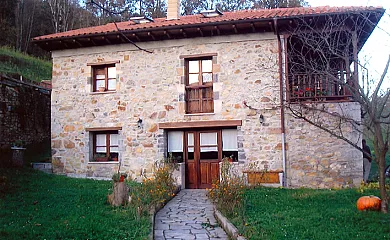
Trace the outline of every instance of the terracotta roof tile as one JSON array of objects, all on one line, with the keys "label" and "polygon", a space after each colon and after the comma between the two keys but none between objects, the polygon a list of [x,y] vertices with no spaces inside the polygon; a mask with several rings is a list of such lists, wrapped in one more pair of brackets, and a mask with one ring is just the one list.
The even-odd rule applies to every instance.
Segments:
[{"label": "terracotta roof tile", "polygon": [[[195,15],[181,16],[180,19],[174,20],[167,20],[163,18],[154,19],[154,22],[149,23],[137,24],[131,21],[121,22],[117,23],[119,29],[123,31],[128,31],[146,29],[152,30],[157,28],[161,28],[173,26],[184,26],[207,23],[219,23],[229,21],[233,21],[257,19],[268,19],[276,17],[280,18],[284,18],[307,15],[328,14],[334,13],[357,12],[362,11],[383,9],[380,7],[333,7],[325,6],[323,7],[309,7],[274,9],[248,10],[230,12],[226,12],[221,16],[213,18],[205,18],[199,14]],[[100,34],[106,34],[114,32],[117,32],[114,23],[109,23],[104,25],[85,28],[47,35],[40,36],[33,39],[36,41],[55,39]]]}]

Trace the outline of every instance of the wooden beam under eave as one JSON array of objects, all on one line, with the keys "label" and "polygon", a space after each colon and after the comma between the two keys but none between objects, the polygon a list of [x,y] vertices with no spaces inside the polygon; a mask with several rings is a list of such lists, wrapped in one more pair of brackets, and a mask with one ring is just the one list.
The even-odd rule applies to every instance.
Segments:
[{"label": "wooden beam under eave", "polygon": [[186,32],[182,29],[180,29],[180,32],[184,35],[182,36],[186,38],[187,36]]},{"label": "wooden beam under eave", "polygon": [[199,32],[202,37],[204,37],[203,31],[199,28],[197,28],[198,33]]},{"label": "wooden beam under eave", "polygon": [[251,23],[250,25],[253,33],[257,32],[256,31],[256,29],[254,23]]},{"label": "wooden beam under eave", "polygon": [[155,41],[156,40],[154,36],[151,32],[148,32],[148,36],[152,37],[153,41]]},{"label": "wooden beam under eave", "polygon": [[95,46],[97,46],[96,42],[91,38],[88,38],[88,42],[89,41]]},{"label": "wooden beam under eave", "polygon": [[[65,46],[65,48],[69,48],[68,44],[67,43],[63,41],[59,41],[60,43],[61,44]],[[46,44],[48,44],[47,42]]]},{"label": "wooden beam under eave", "polygon": [[220,31],[218,27],[219,26],[214,26],[214,29],[217,31],[217,35],[220,35]]},{"label": "wooden beam under eave", "polygon": [[238,32],[237,28],[235,24],[233,24],[232,27],[235,33],[237,34]]},{"label": "wooden beam under eave", "polygon": [[164,35],[165,35],[169,38],[167,39],[171,39],[171,38],[170,34],[166,31],[164,31]]},{"label": "wooden beam under eave", "polygon": [[159,123],[159,129],[181,129],[200,128],[204,128],[209,127],[207,128],[228,127],[233,127],[242,126],[242,120],[213,120],[211,121],[201,121],[181,122],[165,122]]},{"label": "wooden beam under eave", "polygon": [[116,36],[118,40],[119,38],[122,43],[123,43],[127,42],[126,41],[122,35],[119,34]]},{"label": "wooden beam under eave", "polygon": [[102,36],[102,40],[105,40],[108,44],[112,44],[110,40],[106,37]]},{"label": "wooden beam under eave", "polygon": [[78,40],[74,39],[73,38],[72,42],[77,44],[79,47],[83,47],[83,46]]},{"label": "wooden beam under eave", "polygon": [[133,32],[132,36],[135,37],[138,42],[140,42],[141,41],[139,37],[134,33]]}]

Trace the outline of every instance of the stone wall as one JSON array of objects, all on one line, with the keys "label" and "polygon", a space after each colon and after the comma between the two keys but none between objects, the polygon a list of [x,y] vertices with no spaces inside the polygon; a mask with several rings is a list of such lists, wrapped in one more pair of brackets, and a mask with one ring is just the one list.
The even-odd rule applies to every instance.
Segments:
[{"label": "stone wall", "polygon": [[[287,177],[289,186],[294,187],[331,188],[339,188],[343,186],[355,186],[360,184],[363,174],[363,164],[362,153],[344,141],[332,136],[328,133],[308,123],[301,119],[295,119],[287,109],[286,122],[286,140],[288,144],[287,159]],[[360,105],[354,102],[345,102],[343,103],[320,103],[316,106],[335,115],[345,116],[357,122],[361,122]],[[362,135],[360,127],[347,123],[343,123],[341,129],[344,137],[361,146]],[[328,114],[322,114],[307,112],[306,116],[319,116],[324,127],[337,133],[339,124],[339,117],[332,117]]]},{"label": "stone wall", "polygon": [[[140,47],[153,51],[152,54],[137,50],[131,44],[58,51],[53,52],[52,133],[53,163],[54,171],[62,174],[98,177],[111,176],[118,168],[119,163],[102,164],[88,162],[92,157],[90,153],[91,146],[90,135],[86,128],[111,127],[122,127],[119,131],[121,171],[127,171],[135,178],[152,171],[153,163],[163,157],[166,147],[164,130],[158,128],[158,122],[178,122],[200,120],[213,120],[236,119],[242,120],[242,126],[238,128],[239,154],[240,163],[256,162],[259,168],[282,169],[281,161],[280,112],[277,108],[279,104],[278,57],[277,40],[273,34],[250,34],[246,35],[164,41],[156,43],[140,43]],[[185,114],[184,103],[184,61],[181,55],[214,54],[213,61],[213,73],[216,77],[213,87],[215,99],[213,114]],[[112,93],[105,92],[101,93],[91,92],[91,68],[86,64],[119,60],[116,65],[117,73],[117,91]],[[265,124],[259,124],[259,113],[265,116]],[[143,119],[143,128],[138,128],[137,123],[138,119]],[[246,109],[244,101],[258,110]]]},{"label": "stone wall", "polygon": [[7,148],[14,145],[15,141],[22,141],[25,146],[34,143],[42,142],[50,138],[50,91],[30,84],[20,83],[22,82],[4,76],[0,76],[0,146]]},{"label": "stone wall", "polygon": [[[59,51],[53,51],[52,129],[53,169],[56,173],[82,177],[110,177],[119,167],[135,178],[149,175],[152,171],[154,162],[163,158],[166,151],[166,132],[158,127],[160,122],[179,122],[209,120],[242,120],[242,126],[238,126],[238,169],[279,170],[283,168],[282,155],[277,38],[272,34],[248,34],[240,35],[140,43],[140,47],[153,51],[151,54],[137,49],[130,44]],[[361,155],[349,145],[306,123],[289,116],[286,110],[287,182],[292,187],[306,186],[311,187],[335,187],[358,183],[362,172]],[[184,86],[184,57],[199,54],[213,54],[214,94],[214,114],[185,114]],[[92,145],[91,134],[87,129],[102,127],[119,127],[119,162],[105,163],[90,162]],[[115,92],[92,92],[91,69],[88,63],[99,63],[117,61],[117,87]],[[354,103],[344,103],[356,120],[360,120],[359,106]],[[359,134],[351,130],[349,134],[351,138],[360,141]],[[338,105],[326,104],[332,111],[336,111]],[[260,124],[259,119],[260,114],[264,115],[265,122]],[[140,129],[137,124],[140,118],[143,124]],[[253,108],[245,107],[244,101]]]}]

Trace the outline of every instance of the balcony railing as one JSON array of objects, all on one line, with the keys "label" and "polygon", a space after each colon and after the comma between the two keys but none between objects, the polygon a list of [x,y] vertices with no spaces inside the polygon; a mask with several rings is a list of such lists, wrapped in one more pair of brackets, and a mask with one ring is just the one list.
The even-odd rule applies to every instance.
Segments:
[{"label": "balcony railing", "polygon": [[352,99],[352,95],[350,90],[352,86],[351,75],[344,72],[339,72],[333,75],[326,74],[289,74],[288,79],[288,98],[290,102],[307,101],[331,101],[350,100]]}]

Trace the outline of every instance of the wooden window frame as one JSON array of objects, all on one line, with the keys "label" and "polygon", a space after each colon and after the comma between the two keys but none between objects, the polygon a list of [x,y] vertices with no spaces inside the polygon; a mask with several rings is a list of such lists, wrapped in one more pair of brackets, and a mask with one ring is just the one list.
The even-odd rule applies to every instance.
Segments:
[{"label": "wooden window frame", "polygon": [[[213,60],[212,56],[201,56],[203,57],[187,58],[185,60],[185,76],[186,82],[185,80],[186,98],[186,114],[210,113],[214,113],[214,100],[213,85],[214,81],[213,70]],[[189,69],[189,63],[192,61],[198,61],[199,68],[198,77],[198,82],[190,84],[189,81],[190,74]],[[199,102],[198,106],[200,111],[193,110],[190,109],[190,105],[189,92],[192,91],[198,91],[199,98]],[[202,67],[202,60],[207,60],[211,61],[212,67],[210,72],[203,72]],[[203,74],[206,73],[211,74],[211,82],[203,83]],[[211,90],[212,94],[212,98],[204,97],[203,92],[207,89]],[[204,101],[211,101],[210,107],[209,105],[210,110],[205,110],[203,105]]]},{"label": "wooden window frame", "polygon": [[[104,78],[105,83],[105,87],[104,92],[115,92],[116,90],[116,73],[114,78],[108,78],[108,69],[114,67],[116,72],[116,65],[114,64],[103,64],[101,65],[91,65],[92,69],[92,74],[93,88],[93,92],[99,92],[99,90],[97,87],[97,80],[96,78],[98,70],[103,70],[104,72],[105,80]],[[108,81],[114,79],[115,81],[115,89],[108,89]]]},{"label": "wooden window frame", "polygon": [[[93,162],[97,161],[95,156],[97,155],[95,154],[102,154],[97,152],[97,147],[105,147],[106,149],[105,158],[107,158],[107,161],[118,161],[119,155],[119,144],[117,145],[111,145],[110,140],[110,136],[115,134],[119,136],[119,135],[118,131],[114,131],[116,130],[112,131],[96,131],[92,132],[93,136],[93,155],[92,160]],[[97,146],[97,135],[106,135],[106,144],[103,146]],[[118,147],[118,151],[117,153],[115,152],[110,152],[110,148],[113,147]],[[114,153],[116,153],[116,157],[114,156],[113,158],[112,155]]]}]

